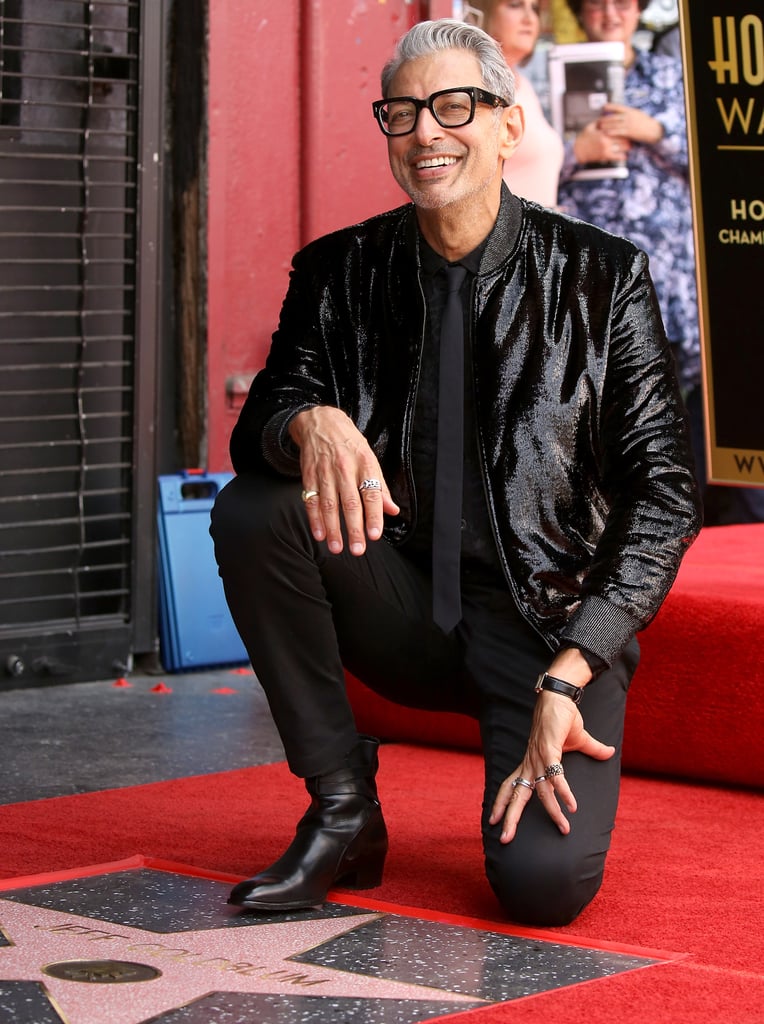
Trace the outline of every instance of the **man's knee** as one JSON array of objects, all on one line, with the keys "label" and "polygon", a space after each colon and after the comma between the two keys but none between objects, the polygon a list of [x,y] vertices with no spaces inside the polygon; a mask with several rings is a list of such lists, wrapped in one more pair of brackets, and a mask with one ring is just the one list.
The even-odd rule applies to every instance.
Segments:
[{"label": "man's knee", "polygon": [[298,483],[290,480],[245,474],[236,477],[225,486],[218,495],[211,513],[210,532],[214,541],[217,560],[220,565],[230,556],[238,558],[254,555],[261,544],[271,544],[274,532],[279,530],[279,522],[285,522],[294,510],[302,512],[300,507]]},{"label": "man's knee", "polygon": [[523,850],[520,843],[500,844],[497,837],[486,842],[486,876],[504,911],[511,920],[525,925],[539,927],[559,927],[572,922],[596,894],[601,884],[604,867],[604,855],[579,854],[570,836],[550,835],[546,842],[531,850]]}]

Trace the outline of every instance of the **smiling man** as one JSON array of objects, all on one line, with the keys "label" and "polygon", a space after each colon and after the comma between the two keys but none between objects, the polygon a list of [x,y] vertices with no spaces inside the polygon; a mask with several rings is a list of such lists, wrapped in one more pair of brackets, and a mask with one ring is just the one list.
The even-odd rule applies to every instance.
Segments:
[{"label": "smiling man", "polygon": [[[256,912],[320,904],[333,884],[367,887],[380,883],[388,840],[375,783],[378,741],[358,734],[344,688],[345,669],[403,706],[465,712],[479,719],[486,767],[482,828],[487,876],[508,917],[529,925],[562,925],[572,920],[599,889],[615,816],[626,693],[638,660],[637,634],[658,611],[700,522],[684,414],[645,256],[630,243],[513,196],[502,182],[502,168],[522,137],[523,115],[514,101],[512,76],[495,42],[477,28],[449,20],[418,24],[405,35],[382,75],[383,98],[372,105],[395,176],[412,203],[318,240],[298,252],[266,367],[257,375],[231,439],[236,478],[219,494],[211,528],[229,606],[268,698],[292,771],[305,779],[311,802],[286,853],[274,864],[234,888],[230,902]],[[412,779],[409,784],[437,789],[438,779]]]}]

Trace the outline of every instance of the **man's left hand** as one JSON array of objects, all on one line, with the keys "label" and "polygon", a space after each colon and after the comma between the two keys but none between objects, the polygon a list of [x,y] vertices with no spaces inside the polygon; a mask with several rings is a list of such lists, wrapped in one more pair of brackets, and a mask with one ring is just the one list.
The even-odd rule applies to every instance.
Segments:
[{"label": "man's left hand", "polygon": [[[546,771],[550,766],[561,765],[563,752],[577,751],[599,760],[607,760],[615,754],[615,747],[602,743],[586,730],[578,706],[567,696],[545,690],[538,693],[526,754],[518,769],[505,779],[498,791],[489,821],[493,826],[504,819],[500,842],[509,843],[514,838],[519,820],[529,800],[537,797],[562,834],[570,833],[570,824],[561,807],[560,800],[570,813],[575,813],[578,804],[562,770],[555,775]],[[579,685],[591,679],[591,672],[578,650],[569,649],[559,654],[549,669],[550,673]],[[515,784],[519,778],[533,785]]]}]

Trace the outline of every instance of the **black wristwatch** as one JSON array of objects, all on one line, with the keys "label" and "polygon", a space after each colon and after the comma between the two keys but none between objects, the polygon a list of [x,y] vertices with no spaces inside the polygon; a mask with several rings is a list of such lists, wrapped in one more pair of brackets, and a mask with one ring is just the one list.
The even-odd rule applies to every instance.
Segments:
[{"label": "black wristwatch", "polygon": [[545,690],[567,696],[577,705],[581,702],[584,688],[575,685],[543,672],[538,676],[535,687],[535,692],[538,693]]}]

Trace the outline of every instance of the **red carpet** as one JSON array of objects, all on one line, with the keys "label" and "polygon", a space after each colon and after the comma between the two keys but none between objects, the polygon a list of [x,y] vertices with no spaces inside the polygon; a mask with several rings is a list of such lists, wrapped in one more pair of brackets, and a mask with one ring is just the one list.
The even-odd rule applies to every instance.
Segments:
[{"label": "red carpet", "polygon": [[[593,1024],[760,1024],[764,1017],[764,872],[761,857],[764,805],[759,794],[626,777],[617,828],[603,889],[595,901],[564,934],[586,940],[687,953],[680,961],[452,1018],[470,1024],[541,1023],[552,1019]],[[119,860],[137,853],[244,877],[280,855],[306,802],[303,790],[282,764],[119,790],[5,806],[0,814],[0,877],[27,875]],[[392,841],[384,885],[366,894],[381,901],[488,920],[501,919],[482,872],[478,819],[482,760],[475,754],[394,745],[382,748],[379,784]]]}]

